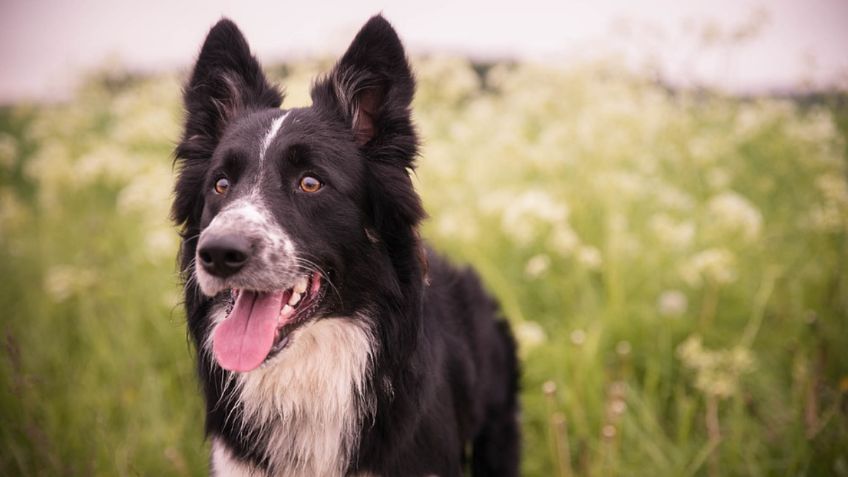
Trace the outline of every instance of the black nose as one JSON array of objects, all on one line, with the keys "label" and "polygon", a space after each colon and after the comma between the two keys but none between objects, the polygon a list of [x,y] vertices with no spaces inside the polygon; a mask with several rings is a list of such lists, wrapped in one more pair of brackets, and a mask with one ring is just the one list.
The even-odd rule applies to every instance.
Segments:
[{"label": "black nose", "polygon": [[242,236],[228,234],[204,237],[199,245],[198,258],[203,268],[210,274],[223,278],[233,275],[243,268],[250,258],[250,241]]}]

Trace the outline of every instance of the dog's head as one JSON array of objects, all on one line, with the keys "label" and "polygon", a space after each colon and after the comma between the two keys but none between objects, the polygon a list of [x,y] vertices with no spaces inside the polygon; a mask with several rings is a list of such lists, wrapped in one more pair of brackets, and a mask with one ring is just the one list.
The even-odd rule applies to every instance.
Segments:
[{"label": "dog's head", "polygon": [[184,92],[186,115],[184,134],[175,152],[179,169],[172,212],[174,220],[183,227],[182,265],[187,275],[187,296],[199,291],[204,298],[229,304],[231,311],[220,323],[210,323],[215,357],[223,368],[239,372],[254,369],[286,345],[289,334],[300,325],[323,316],[353,315],[380,293],[397,293],[413,273],[421,273],[413,258],[418,248],[416,226],[424,214],[409,177],[418,146],[409,111],[415,84],[401,44],[390,24],[378,15],[367,22],[332,71],[314,83],[310,108],[280,109],[283,95],[267,80],[238,28],[228,20],[222,20],[210,30]]}]

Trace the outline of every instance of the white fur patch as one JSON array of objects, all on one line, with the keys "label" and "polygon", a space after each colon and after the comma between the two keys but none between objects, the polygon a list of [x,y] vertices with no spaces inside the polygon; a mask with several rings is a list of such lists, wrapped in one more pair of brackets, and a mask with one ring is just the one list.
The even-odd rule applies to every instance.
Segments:
[{"label": "white fur patch", "polygon": [[298,476],[331,476],[342,475],[357,444],[359,425],[373,414],[375,403],[365,387],[374,351],[374,338],[366,320],[343,318],[326,318],[305,325],[293,333],[290,344],[277,356],[256,370],[236,375],[236,385],[242,405],[245,425],[261,429],[268,438],[266,449],[262,449],[269,459],[273,475]]},{"label": "white fur patch", "polygon": [[265,473],[248,465],[242,463],[233,457],[232,454],[225,444],[217,439],[214,439],[212,443],[211,465],[213,477],[264,477]]},{"label": "white fur patch", "polygon": [[259,159],[260,161],[260,167],[264,162],[265,154],[268,148],[271,144],[277,135],[280,128],[283,122],[286,118],[290,112],[286,112],[286,113],[275,119],[272,123],[269,129],[264,138],[261,146]]},{"label": "white fur patch", "polygon": [[[295,260],[296,252],[293,241],[276,222],[258,198],[252,196],[234,202],[219,212],[201,234],[199,252],[207,234],[238,232],[252,241],[256,248],[256,254],[243,269],[233,276],[223,279],[209,274],[201,267],[195,267],[197,282],[202,292],[208,296],[213,296],[228,288],[243,288],[251,290],[273,290],[289,288],[298,274],[298,268]],[[276,260],[271,259],[275,254]]]}]

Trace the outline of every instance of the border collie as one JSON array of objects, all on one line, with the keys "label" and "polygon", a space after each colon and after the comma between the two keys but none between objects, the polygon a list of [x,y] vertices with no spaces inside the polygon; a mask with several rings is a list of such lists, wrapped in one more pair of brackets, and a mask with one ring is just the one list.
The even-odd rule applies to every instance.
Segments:
[{"label": "border collie", "polygon": [[282,93],[268,81],[236,25],[224,18],[210,30],[184,90],[185,128],[175,152],[178,174],[171,216],[181,226],[182,244],[180,255],[189,333],[197,349],[197,367],[206,405],[206,433],[212,444],[211,471],[214,475],[289,476],[379,475],[384,476],[461,476],[467,467],[476,475],[517,475],[519,457],[518,374],[514,340],[495,303],[470,269],[455,269],[423,244],[417,230],[425,212],[409,178],[419,149],[410,113],[415,81],[397,33],[385,19],[376,15],[364,25],[333,69],[313,83],[310,108],[281,109]]}]

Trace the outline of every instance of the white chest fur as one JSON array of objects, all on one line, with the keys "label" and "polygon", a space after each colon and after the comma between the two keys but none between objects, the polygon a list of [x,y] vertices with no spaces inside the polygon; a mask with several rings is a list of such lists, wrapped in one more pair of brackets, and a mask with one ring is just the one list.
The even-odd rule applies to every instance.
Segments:
[{"label": "white chest fur", "polygon": [[[243,408],[245,426],[261,429],[268,438],[263,452],[268,456],[272,475],[299,476],[337,476],[343,473],[356,446],[360,422],[373,413],[373,402],[365,388],[374,350],[374,339],[365,319],[325,318],[302,327],[293,334],[291,343],[277,356],[258,369],[236,376],[236,386]],[[263,475],[236,460],[222,442],[215,440],[213,444],[212,468],[215,476],[238,475]]]}]

